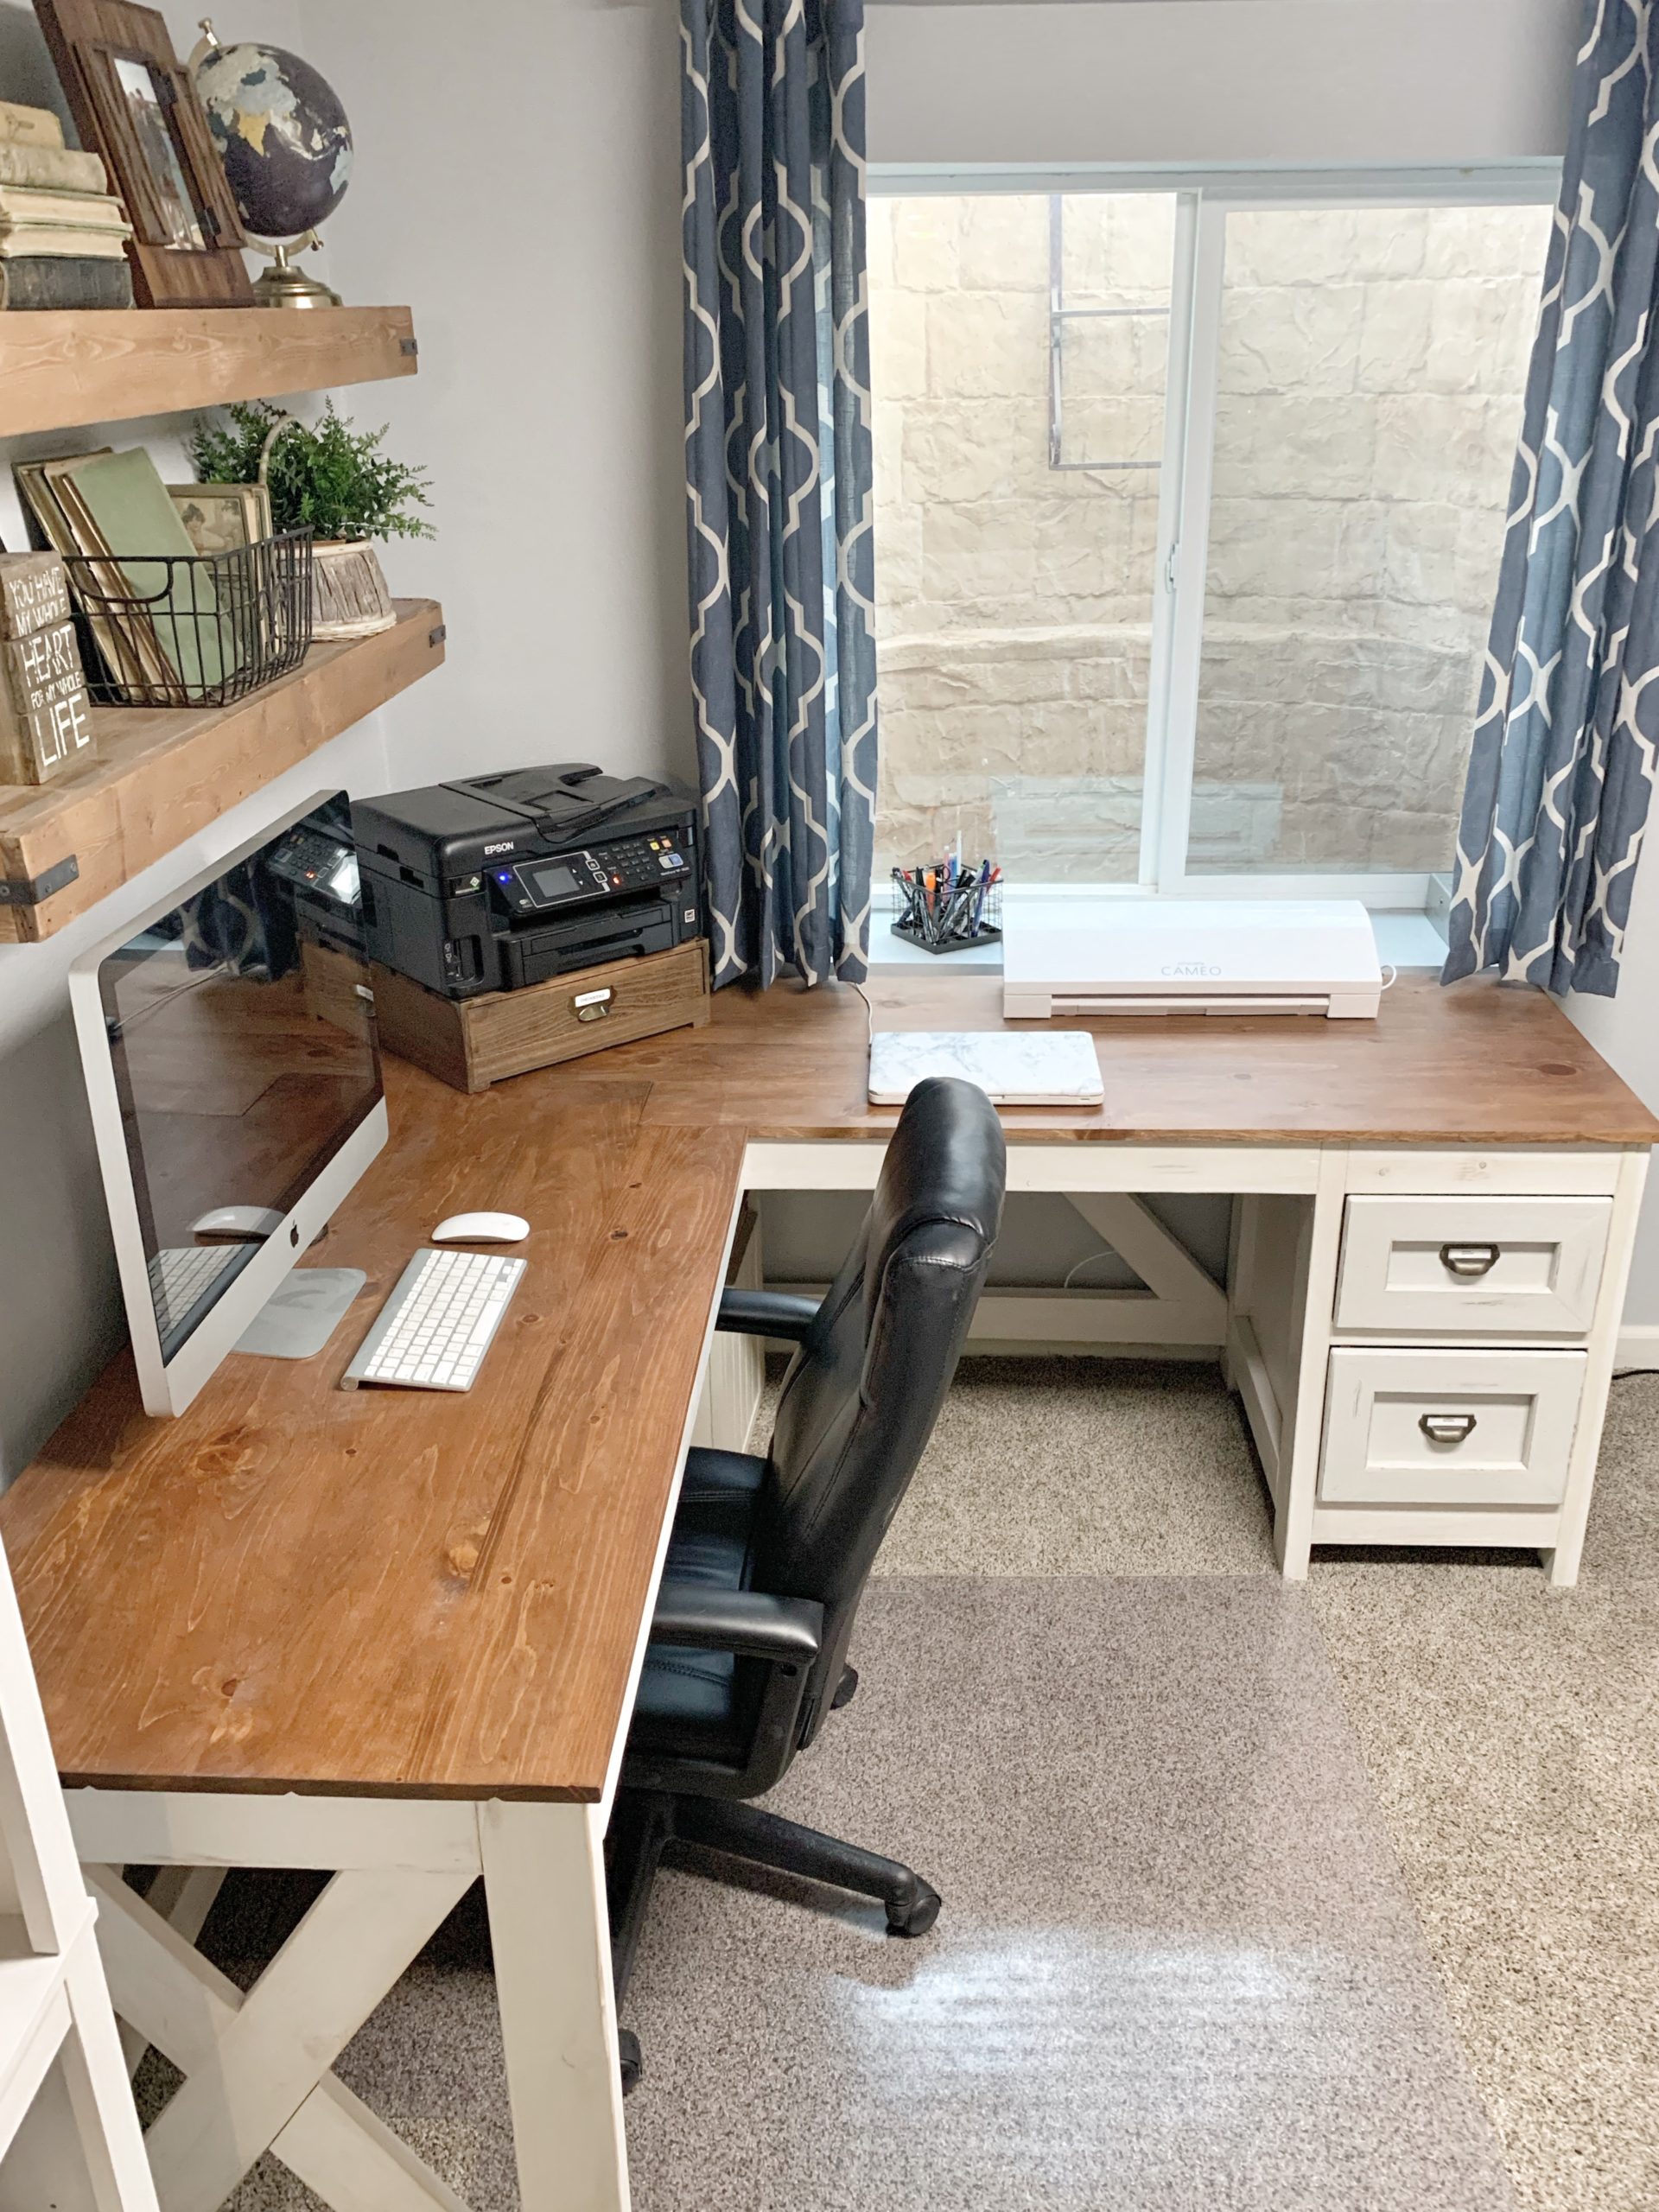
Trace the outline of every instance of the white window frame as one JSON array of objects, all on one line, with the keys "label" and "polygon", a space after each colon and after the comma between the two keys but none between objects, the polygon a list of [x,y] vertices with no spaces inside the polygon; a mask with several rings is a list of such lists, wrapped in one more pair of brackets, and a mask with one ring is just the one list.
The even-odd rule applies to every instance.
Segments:
[{"label": "white window frame", "polygon": [[[1135,883],[1065,887],[1066,896],[1362,899],[1372,910],[1422,913],[1432,905],[1436,872],[1189,874],[1186,864],[1198,728],[1228,213],[1263,209],[1554,204],[1559,189],[1560,163],[1546,159],[1455,167],[1180,169],[1090,165],[1073,168],[956,168],[888,163],[868,172],[871,195],[903,196],[1010,194],[1039,196],[1141,191],[1176,196],[1163,458],[1161,462],[1139,871]],[[1012,893],[1040,893],[1058,887],[1013,886]]]}]

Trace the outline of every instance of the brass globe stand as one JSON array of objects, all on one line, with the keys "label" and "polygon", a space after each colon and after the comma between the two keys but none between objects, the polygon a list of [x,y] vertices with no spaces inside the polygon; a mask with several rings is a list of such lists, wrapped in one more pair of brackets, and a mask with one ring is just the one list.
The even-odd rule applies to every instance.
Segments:
[{"label": "brass globe stand", "polygon": [[290,255],[321,245],[315,230],[310,230],[286,241],[254,241],[256,250],[270,256],[272,264],[255,282],[252,288],[254,304],[263,307],[294,308],[340,308],[341,296],[320,279],[302,270]]}]

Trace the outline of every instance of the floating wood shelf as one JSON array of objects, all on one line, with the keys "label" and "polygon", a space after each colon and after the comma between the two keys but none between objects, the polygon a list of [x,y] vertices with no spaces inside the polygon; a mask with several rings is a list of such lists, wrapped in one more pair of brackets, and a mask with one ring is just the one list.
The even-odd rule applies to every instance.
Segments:
[{"label": "floating wood shelf", "polygon": [[0,437],[203,408],[239,400],[307,391],[416,373],[417,357],[410,309],[400,307],[351,307],[303,311],[254,308],[35,312],[0,315]]},{"label": "floating wood shelf", "polygon": [[[365,639],[314,645],[301,667],[229,707],[210,710],[94,709],[100,756],[84,771],[44,789],[0,785],[0,874],[15,899],[22,886],[25,904],[0,904],[0,942],[41,942],[438,664],[443,658],[442,614],[435,601],[397,601],[397,626]],[[56,888],[45,889],[73,859],[76,873]],[[28,903],[30,886],[39,886],[44,894]]]}]

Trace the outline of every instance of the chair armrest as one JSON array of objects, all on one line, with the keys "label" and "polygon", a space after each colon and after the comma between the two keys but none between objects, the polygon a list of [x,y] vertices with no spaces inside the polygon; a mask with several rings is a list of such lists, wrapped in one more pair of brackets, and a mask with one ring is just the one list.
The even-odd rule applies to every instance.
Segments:
[{"label": "chair armrest", "polygon": [[739,1656],[797,1664],[807,1664],[818,1655],[824,1609],[816,1601],[777,1597],[759,1592],[721,1589],[698,1583],[665,1582],[660,1587],[651,1627],[652,1642],[727,1651]]},{"label": "chair armrest", "polygon": [[728,1288],[722,1294],[715,1321],[716,1329],[800,1343],[819,1309],[817,1302],[809,1298],[758,1289]]}]

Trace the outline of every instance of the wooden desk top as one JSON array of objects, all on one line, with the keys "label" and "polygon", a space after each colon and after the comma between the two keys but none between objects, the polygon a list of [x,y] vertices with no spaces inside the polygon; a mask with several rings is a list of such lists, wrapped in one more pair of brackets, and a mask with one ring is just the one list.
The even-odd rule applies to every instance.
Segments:
[{"label": "wooden desk top", "polygon": [[[555,1071],[469,1098],[401,1062],[386,1061],[392,1141],[314,1251],[318,1263],[365,1267],[370,1282],[321,1356],[298,1363],[231,1356],[183,1417],[146,1417],[124,1354],[6,1496],[0,1517],[60,1769],[67,1781],[154,1787],[596,1799],[602,1790],[741,1184],[741,1132],[643,1127],[648,1087],[627,1083],[561,1084]],[[516,1210],[532,1222],[526,1272],[471,1393],[341,1391],[338,1382],[378,1305],[437,1219],[480,1206]]]},{"label": "wooden desk top", "polygon": [[[112,1786],[596,1799],[603,1789],[750,1138],[879,1139],[895,1117],[863,1103],[866,1009],[855,994],[780,988],[766,996],[721,994],[711,1027],[613,1050],[468,1097],[393,1059],[386,1065],[393,1139],[314,1255],[319,1263],[365,1267],[371,1281],[322,1355],[305,1363],[230,1357],[182,1419],[147,1419],[123,1356],[0,1503],[0,1521],[65,1778]],[[1104,1109],[1010,1112],[1014,1141],[1647,1145],[1659,1125],[1545,999],[1478,982],[1453,990],[1402,978],[1376,1024],[1281,1020],[1097,1022],[1109,1097]],[[493,1205],[529,1217],[528,1272],[471,1394],[340,1392],[338,1379],[408,1256],[444,1213]],[[995,1027],[995,979],[925,976],[872,986],[879,1027]]]},{"label": "wooden desk top", "polygon": [[[1004,1109],[1002,1121],[1011,1141],[1268,1144],[1341,1142],[1417,1145],[1645,1145],[1659,1141],[1659,1122],[1544,995],[1478,978],[1446,990],[1426,976],[1407,976],[1385,995],[1376,1022],[1288,1017],[1068,1019],[1058,1027],[1089,1029],[1097,1036],[1106,1098],[1102,1107]],[[836,1141],[882,1136],[898,1116],[866,1102],[868,1010],[852,989],[808,991],[784,984],[764,995],[731,989],[718,995],[709,1028],[655,1039],[575,1065],[597,1082],[626,1075],[653,1085],[645,1118],[654,1126],[739,1127],[753,1140]],[[1000,976],[903,974],[867,984],[877,1029],[1028,1029],[1050,1026],[1002,1021]]]}]

